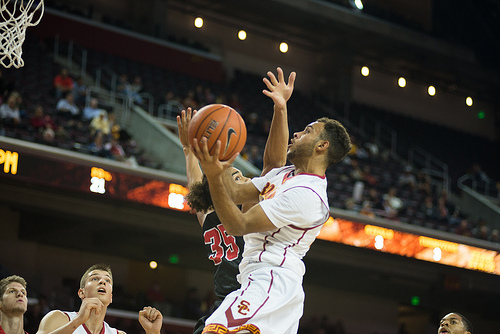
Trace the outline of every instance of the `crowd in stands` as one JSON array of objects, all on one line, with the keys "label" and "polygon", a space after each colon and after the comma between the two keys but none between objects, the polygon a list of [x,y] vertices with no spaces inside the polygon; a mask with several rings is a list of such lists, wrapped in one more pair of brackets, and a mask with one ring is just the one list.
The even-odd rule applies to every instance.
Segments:
[{"label": "crowd in stands", "polygon": [[[372,217],[379,217],[498,242],[498,230],[490,227],[481,219],[471,219],[449,200],[448,191],[440,185],[432,184],[430,176],[403,163],[375,140],[355,131],[351,129],[353,148],[345,160],[328,171],[330,204],[334,207],[352,211]],[[53,88],[46,93],[53,94],[52,105],[37,103],[25,103],[14,82],[0,72],[1,106],[2,124],[0,128],[0,134],[60,147],[115,160],[157,168],[160,166],[141,158],[141,153],[132,137],[116,121],[116,113],[101,106],[96,98],[86,99],[86,86],[80,77],[74,77],[64,68],[54,67],[53,82],[47,83]],[[211,103],[222,103],[234,107],[244,118],[248,133],[247,144],[240,155],[258,167],[262,167],[263,148],[270,128],[272,105],[260,92],[262,84],[261,77],[240,71],[234,73],[232,81],[226,84],[217,84],[175,73],[169,73],[140,64],[130,65],[130,61],[93,52],[88,52],[110,67],[114,61],[119,64],[116,70],[120,75],[116,88],[117,92],[127,96],[138,105],[143,105],[142,93],[146,92],[155,98],[155,107],[172,102],[185,107],[190,106],[195,109]],[[302,130],[294,128],[295,124],[303,124],[323,115],[324,110],[310,107],[316,102],[296,91],[289,103],[290,132]],[[475,175],[480,178],[485,176],[476,168]],[[305,113],[300,112],[305,109],[322,111]],[[330,117],[338,117],[332,110]],[[130,84],[128,77],[134,78]]]}]

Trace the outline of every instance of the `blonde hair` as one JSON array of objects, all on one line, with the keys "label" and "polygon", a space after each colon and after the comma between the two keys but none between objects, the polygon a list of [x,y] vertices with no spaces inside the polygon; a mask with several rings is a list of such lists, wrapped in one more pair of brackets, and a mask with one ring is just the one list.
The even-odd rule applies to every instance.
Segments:
[{"label": "blonde hair", "polygon": [[7,277],[0,280],[0,300],[2,300],[8,285],[14,282],[16,282],[20,284],[26,289],[27,285],[27,283],[24,278],[21,277],[16,275],[12,275]]},{"label": "blonde hair", "polygon": [[113,278],[112,272],[110,266],[106,264],[100,263],[101,264],[96,264],[87,269],[85,273],[82,276],[80,282],[80,288],[82,288],[82,290],[85,286],[87,277],[90,272],[95,270],[99,270],[106,271],[110,276],[112,280]]}]

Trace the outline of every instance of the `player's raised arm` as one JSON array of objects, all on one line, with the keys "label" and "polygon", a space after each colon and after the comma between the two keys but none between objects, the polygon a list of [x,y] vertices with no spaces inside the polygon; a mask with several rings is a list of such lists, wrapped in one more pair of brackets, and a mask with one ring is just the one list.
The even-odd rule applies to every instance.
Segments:
[{"label": "player's raised arm", "polygon": [[188,129],[193,113],[190,107],[186,110],[182,110],[181,115],[177,116],[177,123],[180,141],[182,145],[186,161],[186,171],[188,182],[188,186],[195,182],[201,182],[203,174],[198,161],[192,152],[191,146],[189,140],[188,133]]},{"label": "player's raised arm", "polygon": [[270,71],[267,73],[270,78],[262,78],[268,89],[263,91],[264,94],[272,99],[274,103],[274,112],[269,134],[264,152],[263,161],[263,166],[262,175],[264,175],[273,168],[284,166],[286,163],[287,149],[289,138],[289,133],[287,115],[287,103],[293,92],[296,73],[291,72],[286,84],[283,71],[279,66],[277,69],[278,78]]}]

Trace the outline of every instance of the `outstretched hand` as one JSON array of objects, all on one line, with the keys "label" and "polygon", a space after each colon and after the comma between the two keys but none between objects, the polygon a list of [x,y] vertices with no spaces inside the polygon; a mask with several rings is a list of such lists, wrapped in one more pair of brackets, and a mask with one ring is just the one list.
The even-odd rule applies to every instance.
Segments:
[{"label": "outstretched hand", "polygon": [[262,78],[268,89],[269,90],[263,90],[264,94],[272,99],[276,107],[281,108],[285,108],[287,102],[291,96],[294,88],[294,84],[296,76],[296,72],[291,72],[288,81],[288,85],[285,81],[283,71],[279,66],[277,69],[278,74],[278,78],[270,71],[267,73],[270,78]]},{"label": "outstretched hand", "polygon": [[196,111],[192,111],[191,107],[188,107],[187,110],[182,110],[181,115],[177,115],[177,123],[179,135],[179,138],[183,147],[183,149],[188,149],[190,148],[190,144],[188,134],[188,130],[189,124],[192,118],[192,117]]},{"label": "outstretched hand", "polygon": [[148,306],[143,308],[143,310],[139,311],[139,321],[141,325],[147,334],[159,334],[161,330],[162,325],[163,317],[160,311],[152,307]]},{"label": "outstretched hand", "polygon": [[192,149],[194,154],[199,161],[201,165],[203,171],[206,176],[210,181],[210,178],[215,177],[223,173],[227,168],[231,166],[239,154],[240,153],[235,153],[229,160],[221,161],[219,159],[219,155],[221,147],[221,141],[219,140],[217,141],[213,155],[210,155],[207,144],[207,140],[204,136],[199,143],[197,139],[194,139],[193,145]]}]

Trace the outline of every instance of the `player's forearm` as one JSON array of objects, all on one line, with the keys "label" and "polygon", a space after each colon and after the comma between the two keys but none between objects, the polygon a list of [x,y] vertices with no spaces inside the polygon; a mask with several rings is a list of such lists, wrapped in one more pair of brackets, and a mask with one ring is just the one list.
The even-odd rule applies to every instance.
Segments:
[{"label": "player's forearm", "polygon": [[79,320],[79,318],[78,317],[73,319],[69,322],[62,326],[56,329],[51,331],[46,329],[41,328],[37,333],[38,334],[71,334],[80,326],[86,322],[84,322]]},{"label": "player's forearm", "polygon": [[233,201],[224,185],[223,176],[221,176],[209,179],[210,192],[213,204],[218,217],[229,235],[243,235],[244,227],[244,218],[242,213]]},{"label": "player's forearm", "polygon": [[274,113],[273,117],[267,142],[265,147],[263,159],[263,172],[265,173],[273,168],[285,166],[286,162],[287,150],[289,135],[286,104],[283,106],[274,105]]},{"label": "player's forearm", "polygon": [[188,184],[188,187],[192,184],[196,182],[200,182],[202,180],[203,174],[198,161],[192,152],[189,148],[183,148],[185,156],[186,166],[186,172]]}]

